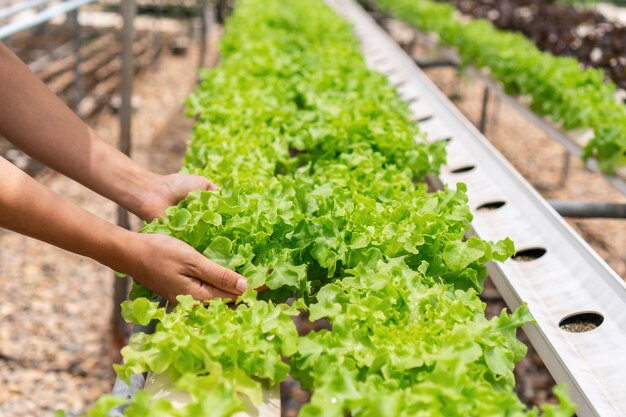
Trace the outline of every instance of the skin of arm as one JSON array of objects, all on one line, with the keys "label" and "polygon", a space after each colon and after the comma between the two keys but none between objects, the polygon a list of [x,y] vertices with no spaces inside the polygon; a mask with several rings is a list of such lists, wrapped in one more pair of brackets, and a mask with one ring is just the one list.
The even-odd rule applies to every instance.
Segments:
[{"label": "skin of arm", "polygon": [[103,141],[32,73],[25,64],[0,42],[0,122],[0,134],[26,153],[57,171],[75,180],[124,207],[144,220],[151,220],[163,214],[166,208],[177,203],[190,192],[197,189],[216,190],[216,185],[203,177],[181,174],[163,176],[152,173],[107,143]]},{"label": "skin of arm", "polygon": [[78,254],[89,257],[115,270],[128,274],[139,282],[173,302],[178,294],[189,294],[200,301],[218,297],[234,299],[246,289],[245,277],[212,262],[183,242],[169,236],[134,233],[92,215],[43,186],[5,160],[0,157],[0,226],[37,239]]},{"label": "skin of arm", "polygon": [[[246,289],[246,281],[244,277],[209,260],[185,243],[167,236],[137,234],[113,225],[88,213],[42,186],[0,157],[0,226],[91,258],[116,270],[125,273],[171,301],[179,294],[189,294],[200,300],[221,297],[234,299]],[[186,174],[159,175],[152,173],[97,137],[96,133],[76,116],[7,48],[0,42],[0,134],[33,157],[124,207],[144,220],[151,220],[164,214],[167,207],[176,204],[194,190],[216,190],[217,186],[205,178]]]}]

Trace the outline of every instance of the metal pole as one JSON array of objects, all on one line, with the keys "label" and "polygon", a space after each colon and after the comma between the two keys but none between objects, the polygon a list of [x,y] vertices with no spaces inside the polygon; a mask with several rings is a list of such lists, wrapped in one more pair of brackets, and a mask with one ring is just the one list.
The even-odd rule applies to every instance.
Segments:
[{"label": "metal pole", "polygon": [[208,25],[208,4],[207,0],[198,0],[198,5],[200,17],[200,43],[199,64],[199,68],[203,68],[205,65],[206,57]]},{"label": "metal pole", "polygon": [[[134,18],[136,11],[136,7],[135,0],[122,0],[122,13],[124,22],[121,40],[122,44],[121,57],[122,62],[121,66],[120,95],[121,100],[120,115],[120,134],[119,149],[125,154],[131,156],[131,132],[132,110],[132,89],[134,74],[134,58],[132,49],[134,38]],[[128,228],[128,213],[120,207],[118,211],[119,225]]]},{"label": "metal pole", "polygon": [[52,49],[52,42],[51,44],[52,37],[49,22],[46,22],[37,28],[37,37],[43,37],[44,39],[44,49],[46,50],[47,54],[50,54]]},{"label": "metal pole", "polygon": [[153,25],[152,24],[152,29],[155,34],[155,46],[151,61],[151,65],[155,65],[162,51],[163,45],[163,32],[164,26],[163,22],[164,18],[164,12],[166,5],[166,1],[157,0],[156,5],[156,19]]},{"label": "metal pole", "polygon": [[558,183],[558,187],[560,188],[564,187],[567,181],[570,169],[570,165],[571,155],[567,150],[564,150],[563,164],[561,172],[561,177]]},{"label": "metal pole", "polygon": [[483,94],[482,103],[481,115],[479,123],[479,130],[483,135],[485,134],[488,115],[488,108],[489,102],[490,90],[489,86],[485,86]]},{"label": "metal pole", "polygon": [[[450,67],[455,68],[459,67],[459,63],[453,60],[447,58],[433,59],[426,59],[414,58],[413,60],[416,65],[423,69],[439,68],[444,67]],[[417,42],[416,37],[413,42],[414,44]]]},{"label": "metal pole", "polygon": [[570,201],[548,200],[549,204],[563,217],[576,218],[601,218],[626,219],[626,204],[608,203],[594,203],[575,201]]},{"label": "metal pole", "polygon": [[74,80],[73,84],[74,86],[74,94],[72,104],[74,112],[78,114],[80,103],[82,100],[82,81],[80,68],[81,60],[81,55],[80,51],[81,45],[80,26],[78,18],[78,8],[68,13],[67,19],[68,19],[73,34],[72,41],[72,47],[75,55],[73,64]]},{"label": "metal pole", "polygon": [[[123,24],[121,40],[122,46],[121,58],[122,62],[121,68],[120,93],[121,100],[120,115],[120,140],[118,146],[121,151],[127,155],[131,156],[132,88],[134,72],[133,54],[132,50],[134,37],[134,17],[136,13],[136,7],[135,0],[122,0],[121,9],[123,20]],[[122,344],[127,339],[127,327],[121,315],[120,304],[127,298],[128,288],[128,280],[122,279],[115,279],[114,285],[113,315],[112,319],[114,342]],[[123,208],[118,206],[118,225],[130,230],[129,213]]]},{"label": "metal pole", "polygon": [[217,13],[217,23],[222,25],[225,23],[226,13],[227,4],[227,0],[217,0],[215,4],[215,6]]}]

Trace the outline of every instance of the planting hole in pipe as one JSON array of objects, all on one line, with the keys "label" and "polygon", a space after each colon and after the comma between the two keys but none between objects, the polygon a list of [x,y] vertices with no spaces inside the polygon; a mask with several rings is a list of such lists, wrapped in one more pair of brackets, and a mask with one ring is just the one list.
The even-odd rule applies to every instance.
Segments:
[{"label": "planting hole in pipe", "polygon": [[594,312],[580,312],[567,316],[559,322],[559,327],[563,330],[574,333],[584,333],[598,328],[604,322],[604,317],[600,313]]},{"label": "planting hole in pipe", "polygon": [[412,89],[405,87],[399,87],[397,90],[399,96],[408,103],[410,104],[414,104],[420,100],[420,96],[418,92],[413,89]]},{"label": "planting hole in pipe", "polygon": [[546,254],[547,250],[545,248],[537,247],[533,247],[535,248],[530,248],[519,251],[514,255],[513,255],[512,259],[519,262],[527,262],[535,260],[540,258]]},{"label": "planting hole in pipe", "polygon": [[464,165],[457,168],[451,170],[451,173],[456,174],[465,173],[473,170],[477,167],[476,166],[472,164],[467,164],[469,165]]},{"label": "planting hole in pipe", "polygon": [[398,89],[398,88],[402,88],[402,86],[405,82],[405,81],[401,74],[398,74],[394,69],[389,75],[389,84],[390,84]]},{"label": "planting hole in pipe", "polygon": [[421,123],[431,120],[433,118],[433,114],[427,114],[425,115],[414,115],[412,118],[412,120],[416,122]]},{"label": "planting hole in pipe", "polygon": [[495,200],[497,201],[493,201],[482,204],[476,208],[479,211],[491,211],[496,210],[506,205],[506,202],[501,200]]}]

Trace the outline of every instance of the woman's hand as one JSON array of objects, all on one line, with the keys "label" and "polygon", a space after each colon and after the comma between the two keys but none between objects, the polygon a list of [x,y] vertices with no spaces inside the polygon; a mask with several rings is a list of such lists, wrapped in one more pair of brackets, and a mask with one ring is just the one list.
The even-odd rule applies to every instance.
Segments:
[{"label": "woman's hand", "polygon": [[107,222],[83,210],[40,184],[5,160],[0,157],[0,226],[49,243],[72,252],[92,258],[113,269],[129,275],[152,290],[172,301],[180,294],[189,294],[202,302],[218,296],[235,300],[246,288],[246,281],[244,277],[211,261],[185,243],[170,236],[135,233]]},{"label": "woman's hand", "polygon": [[137,281],[171,301],[176,303],[176,296],[183,294],[189,294],[198,300],[203,301],[218,297],[234,300],[247,289],[246,281],[244,277],[229,269],[212,262],[187,244],[170,236],[153,234],[143,234],[131,233],[127,247],[128,249],[125,258],[119,268]]},{"label": "woman's hand", "polygon": [[[0,42],[0,134],[30,155],[59,172],[77,181],[148,221],[163,215],[168,207],[176,204],[194,190],[216,190],[216,186],[205,178],[186,174],[158,175],[149,171],[104,141],[69,109],[16,56]],[[172,300],[179,294],[190,294],[201,301],[215,297],[236,298],[245,288],[245,278],[212,262],[186,244],[171,237],[152,235],[140,235],[113,225],[88,213],[37,183],[0,157],[0,226],[47,242],[70,251],[92,258],[114,269],[128,274],[149,288]]]},{"label": "woman's hand", "polygon": [[139,205],[136,209],[128,208],[144,220],[149,221],[164,215],[167,208],[177,204],[193,191],[200,190],[218,190],[217,186],[206,178],[199,176],[179,173],[168,175],[155,177],[150,186],[146,191]]}]

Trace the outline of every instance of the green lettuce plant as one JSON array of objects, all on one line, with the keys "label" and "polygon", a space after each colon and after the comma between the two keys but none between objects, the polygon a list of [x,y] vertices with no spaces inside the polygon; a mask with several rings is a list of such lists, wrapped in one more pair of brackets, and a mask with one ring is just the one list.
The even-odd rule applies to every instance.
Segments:
[{"label": "green lettuce plant", "polygon": [[[183,295],[171,312],[151,301],[149,291],[136,286],[130,300],[123,304],[123,316],[132,323],[156,323],[153,334],[136,333],[122,352],[125,362],[115,368],[119,377],[127,380],[134,374],[149,372],[168,375],[174,389],[185,392],[190,401],[178,408],[165,398],[154,399],[144,390],[130,400],[103,399],[88,416],[104,416],[109,406],[125,404],[125,416],[228,416],[245,408],[244,396],[258,405],[264,387],[274,386],[291,374],[314,392],[313,401],[302,410],[302,416],[463,416],[482,415],[537,416],[537,410],[526,410],[514,392],[513,365],[525,354],[525,346],[515,339],[515,330],[531,319],[526,308],[486,321],[483,304],[477,296],[486,275],[486,261],[503,261],[515,252],[512,241],[488,242],[475,237],[465,239],[471,219],[464,184],[430,193],[423,179],[427,173],[436,172],[445,158],[443,142],[428,145],[409,116],[408,110],[382,75],[367,69],[349,25],[333,13],[321,0],[241,0],[228,23],[222,46],[222,61],[216,69],[203,73],[203,81],[188,102],[189,114],[196,118],[194,136],[185,159],[185,171],[208,176],[223,187],[218,191],[198,191],[167,211],[167,216],[144,226],[144,233],[165,233],[187,242],[210,259],[246,275],[250,288],[267,287],[266,291],[249,290],[232,306],[219,299],[201,303]],[[329,321],[334,329],[299,336],[292,318],[303,311]],[[566,395],[557,392],[562,399],[553,416],[570,416],[574,410]]]}]

